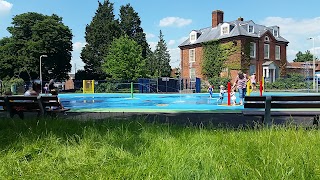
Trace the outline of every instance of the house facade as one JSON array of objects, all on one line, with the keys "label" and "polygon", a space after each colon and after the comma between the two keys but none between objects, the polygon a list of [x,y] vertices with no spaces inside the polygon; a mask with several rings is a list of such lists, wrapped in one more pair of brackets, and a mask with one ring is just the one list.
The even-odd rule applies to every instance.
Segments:
[{"label": "house facade", "polygon": [[[190,81],[194,81],[196,77],[203,79],[207,79],[202,75],[203,50],[204,51],[203,43],[215,40],[217,40],[221,43],[233,42],[234,45],[239,47],[237,52],[231,55],[225,63],[232,62],[240,63],[239,64],[240,69],[244,70],[246,74],[250,75],[255,73],[258,81],[263,77],[272,82],[273,81],[281,76],[286,74],[286,66],[287,62],[286,58],[288,41],[281,36],[280,29],[278,26],[272,26],[268,27],[254,23],[252,20],[246,21],[241,17],[236,20],[227,22],[224,21],[224,12],[220,10],[216,10],[212,12],[212,24],[210,27],[197,30],[192,30],[189,35],[189,38],[180,45],[179,44],[181,60],[181,77]],[[231,75],[232,82],[236,77],[239,69],[230,69],[226,68],[221,73],[221,77]],[[245,59],[244,54],[245,45],[250,47],[250,54],[246,56],[250,58],[250,63]]]}]

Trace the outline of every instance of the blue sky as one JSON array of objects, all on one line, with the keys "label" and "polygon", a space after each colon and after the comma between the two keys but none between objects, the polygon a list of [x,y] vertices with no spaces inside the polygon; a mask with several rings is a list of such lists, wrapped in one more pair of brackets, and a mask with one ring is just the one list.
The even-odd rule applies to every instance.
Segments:
[{"label": "blue sky", "polygon": [[[180,53],[178,45],[188,37],[190,31],[194,29],[199,29],[211,26],[211,12],[218,9],[224,11],[224,21],[232,21],[241,16],[246,20],[253,20],[255,23],[268,26],[276,25],[280,27],[280,34],[290,42],[287,49],[287,53],[288,61],[292,61],[298,51],[304,52],[307,50],[313,51],[313,44],[312,40],[306,40],[310,37],[314,37],[315,56],[319,56],[320,50],[320,13],[319,15],[320,0],[314,0],[303,1],[295,0],[270,0],[266,1],[248,0],[243,1],[235,0],[224,1],[222,0],[205,0],[199,1],[177,0],[163,0],[159,1],[145,0],[111,0],[114,5],[114,14],[118,17],[120,6],[130,3],[131,5],[139,15],[142,22],[142,27],[147,35],[147,40],[153,49],[158,41],[159,31],[162,30],[166,42],[171,56],[171,63],[172,67],[178,67],[180,63]],[[72,73],[75,68],[82,69],[84,65],[79,56],[82,48],[85,44],[84,33],[85,35],[85,26],[90,23],[98,6],[97,0],[0,0],[0,38],[10,35],[6,29],[10,24],[14,16],[26,12],[35,12],[50,15],[54,13],[63,18],[63,22],[72,30],[74,36],[73,38],[74,48],[72,60]]]}]

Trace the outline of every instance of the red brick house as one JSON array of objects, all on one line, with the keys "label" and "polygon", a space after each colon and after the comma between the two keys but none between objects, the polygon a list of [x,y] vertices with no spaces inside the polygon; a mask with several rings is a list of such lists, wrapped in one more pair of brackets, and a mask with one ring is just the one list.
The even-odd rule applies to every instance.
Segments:
[{"label": "red brick house", "polygon": [[[212,26],[198,30],[192,30],[189,35],[189,38],[180,45],[179,44],[181,60],[181,77],[193,81],[196,77],[204,79],[203,78],[201,65],[203,60],[203,47],[202,43],[214,40],[218,40],[222,43],[231,42],[239,46],[241,50],[230,56],[226,63],[231,60],[240,64],[242,69],[246,69],[246,74],[251,74],[256,73],[258,82],[263,76],[272,81],[273,81],[282,75],[286,75],[286,49],[289,42],[281,36],[280,29],[278,26],[267,27],[263,25],[255,24],[252,20],[246,21],[242,18],[238,18],[237,20],[226,22],[224,20],[224,12],[220,10],[212,11]],[[250,43],[250,65],[244,62],[243,53],[244,45]],[[233,81],[237,75],[238,69],[225,69],[221,74],[221,76],[226,76],[230,72]]]}]

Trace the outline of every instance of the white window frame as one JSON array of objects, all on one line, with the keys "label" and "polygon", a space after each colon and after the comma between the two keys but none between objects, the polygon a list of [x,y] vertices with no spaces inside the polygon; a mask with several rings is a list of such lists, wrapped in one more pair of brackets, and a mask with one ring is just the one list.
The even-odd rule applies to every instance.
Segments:
[{"label": "white window frame", "polygon": [[[248,27],[248,33],[254,33],[254,26],[249,24]],[[250,28],[251,27],[253,28]],[[250,32],[250,30],[251,30],[251,31]]]},{"label": "white window frame", "polygon": [[264,40],[267,42],[271,41],[269,40],[271,39],[267,36],[265,36]]},{"label": "white window frame", "polygon": [[226,26],[221,28],[223,29],[220,31],[222,31],[222,35],[227,34],[229,34],[229,28],[230,27]]},{"label": "white window frame", "polygon": [[280,60],[281,58],[281,54],[280,56],[281,51],[281,47],[278,45],[276,45],[275,48],[275,58],[276,60]]},{"label": "white window frame", "polygon": [[189,49],[189,62],[195,62],[195,49]]},{"label": "white window frame", "polygon": [[196,35],[195,34],[191,34],[190,37],[190,41],[195,41],[196,39]]},{"label": "white window frame", "polygon": [[190,75],[190,78],[192,82],[194,82],[196,78],[196,68],[190,68],[190,73],[189,71]]},{"label": "white window frame", "polygon": [[270,45],[268,44],[264,44],[264,59],[269,59],[270,57]]},{"label": "white window frame", "polygon": [[274,29],[273,31],[273,35],[276,37],[280,36],[279,35],[279,33],[277,29]]},{"label": "white window frame", "polygon": [[[250,42],[250,57],[252,58],[256,58],[256,43],[252,42]],[[253,50],[252,48],[253,46]]]}]

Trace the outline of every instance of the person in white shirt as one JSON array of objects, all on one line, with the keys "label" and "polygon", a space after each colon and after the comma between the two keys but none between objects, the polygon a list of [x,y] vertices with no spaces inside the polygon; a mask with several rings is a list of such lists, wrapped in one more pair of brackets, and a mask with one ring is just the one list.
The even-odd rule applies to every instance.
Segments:
[{"label": "person in white shirt", "polygon": [[225,87],[222,85],[220,85],[219,99],[218,100],[217,99],[218,103],[222,103],[224,98],[224,93],[226,93]]},{"label": "person in white shirt", "polygon": [[236,105],[236,96],[235,91],[237,90],[233,89],[232,89],[230,94],[231,98],[231,101],[232,105]]}]

